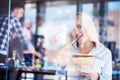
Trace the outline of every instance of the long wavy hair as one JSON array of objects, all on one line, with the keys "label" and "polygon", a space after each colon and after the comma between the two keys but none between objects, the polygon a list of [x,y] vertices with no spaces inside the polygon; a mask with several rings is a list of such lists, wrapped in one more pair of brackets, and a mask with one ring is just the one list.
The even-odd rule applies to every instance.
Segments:
[{"label": "long wavy hair", "polygon": [[[96,45],[96,43],[100,45],[102,45],[99,40],[99,37],[95,26],[94,23],[92,16],[89,15],[85,13],[81,12],[77,14],[77,20],[80,20],[82,28],[86,31],[88,36],[90,40],[94,42]],[[77,42],[77,47],[79,45]]]}]

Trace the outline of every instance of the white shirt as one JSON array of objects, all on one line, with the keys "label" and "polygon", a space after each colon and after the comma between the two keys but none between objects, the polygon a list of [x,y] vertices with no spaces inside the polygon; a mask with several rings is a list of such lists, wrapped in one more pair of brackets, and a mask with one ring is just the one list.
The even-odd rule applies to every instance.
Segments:
[{"label": "white shirt", "polygon": [[[112,60],[111,51],[105,47],[98,44],[95,45],[97,46],[93,48],[88,55],[94,55],[95,56],[95,60],[93,66],[93,71],[97,73],[99,73],[100,77],[100,80],[112,80]],[[78,77],[78,76],[74,77],[68,77],[67,80],[90,80],[86,78],[81,76]],[[72,52],[76,53],[80,53],[78,49],[74,44],[73,47],[71,49]]]}]

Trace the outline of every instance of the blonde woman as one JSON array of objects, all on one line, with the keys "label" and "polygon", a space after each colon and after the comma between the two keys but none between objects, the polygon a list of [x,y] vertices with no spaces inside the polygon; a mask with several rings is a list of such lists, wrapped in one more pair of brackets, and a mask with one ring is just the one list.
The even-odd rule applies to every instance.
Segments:
[{"label": "blonde woman", "polygon": [[79,13],[77,17],[76,26],[77,26],[73,32],[73,34],[72,32],[74,38],[78,38],[75,44],[72,46],[71,51],[74,53],[80,54],[93,55],[95,56],[94,62],[91,72],[86,72],[76,71],[80,73],[80,75],[78,76],[68,76],[67,80],[112,80],[112,61],[111,54],[110,50],[103,46],[99,41],[97,32],[95,26],[93,22],[92,17],[91,18],[88,14],[84,13]]}]

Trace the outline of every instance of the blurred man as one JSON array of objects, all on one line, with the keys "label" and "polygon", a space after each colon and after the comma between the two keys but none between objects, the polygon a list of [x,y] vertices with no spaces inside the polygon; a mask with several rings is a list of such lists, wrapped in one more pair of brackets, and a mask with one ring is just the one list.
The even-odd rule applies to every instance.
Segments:
[{"label": "blurred man", "polygon": [[[13,5],[10,17],[10,23],[8,27],[8,15],[4,15],[0,16],[0,63],[4,63],[5,62],[6,54],[8,54],[7,51],[8,46],[7,48],[7,46],[9,41],[8,40],[9,37],[9,40],[12,38],[13,34],[17,35],[22,43],[24,43],[24,45],[28,47],[26,48],[31,51],[33,53],[35,53],[34,47],[31,45],[29,41],[27,41],[23,35],[20,22],[19,23],[20,18],[24,17],[23,16],[24,10],[23,6],[19,5],[20,4],[17,4]],[[8,37],[8,32],[9,32],[9,36]],[[8,30],[9,28],[9,31]]]}]

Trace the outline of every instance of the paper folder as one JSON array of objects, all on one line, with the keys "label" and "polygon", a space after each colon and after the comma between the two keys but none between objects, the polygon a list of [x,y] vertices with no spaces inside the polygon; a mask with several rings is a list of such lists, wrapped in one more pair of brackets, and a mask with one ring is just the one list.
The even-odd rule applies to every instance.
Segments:
[{"label": "paper folder", "polygon": [[94,62],[94,58],[96,58],[92,55],[79,54],[75,54],[74,56],[73,54],[70,60],[69,65],[67,67],[67,75],[70,76],[80,76],[80,72],[89,72],[92,68]]}]

